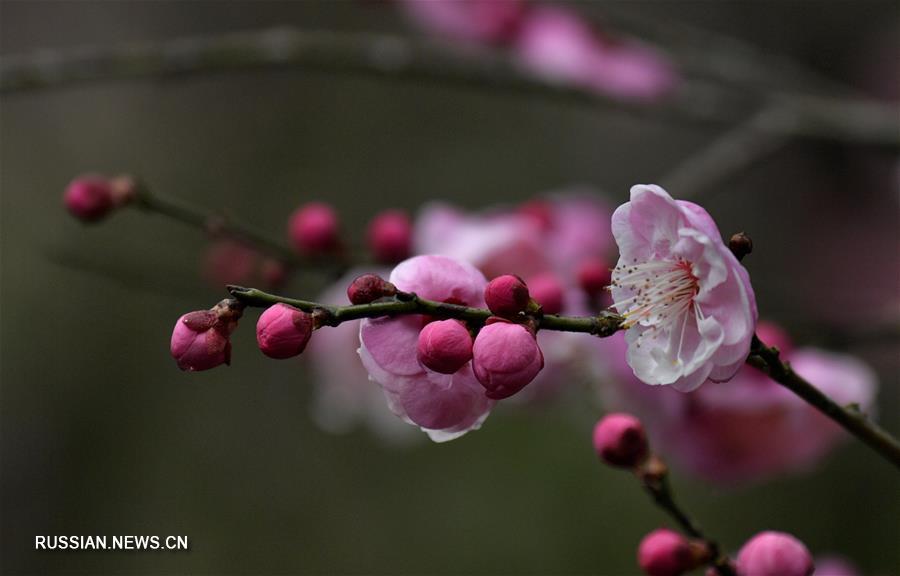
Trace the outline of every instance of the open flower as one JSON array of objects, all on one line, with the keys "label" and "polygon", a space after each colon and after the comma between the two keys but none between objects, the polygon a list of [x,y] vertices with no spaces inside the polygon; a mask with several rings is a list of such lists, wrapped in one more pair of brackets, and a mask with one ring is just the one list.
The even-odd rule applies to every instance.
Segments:
[{"label": "open flower", "polygon": [[756,302],[747,272],[725,245],[715,224],[707,212],[696,204],[672,199],[666,191],[656,185],[638,185],[631,188],[631,200],[618,208],[612,216],[613,234],[620,250],[619,262],[613,272],[611,290],[615,309],[626,318],[627,359],[636,376],[646,384],[671,385],[682,391],[694,390],[706,380],[725,381],[734,376],[748,355],[757,319]]},{"label": "open flower", "polygon": [[[711,482],[728,485],[746,484],[765,480],[783,474],[807,471],[817,464],[848,436],[840,426],[759,370],[745,364],[731,381],[722,384],[708,383],[692,394],[684,394],[667,387],[649,387],[636,380],[624,361],[624,338],[619,334],[601,340],[603,357],[597,367],[615,367],[614,382],[602,387],[604,400],[610,408],[634,411],[643,418],[654,445],[661,454],[687,472]],[[878,384],[872,370],[856,358],[812,348],[794,348],[783,332],[761,321],[756,331],[767,345],[778,343],[783,357],[799,375],[815,383],[818,388],[841,405],[857,404],[864,413],[872,413]],[[611,361],[617,347],[619,363]]]},{"label": "open flower", "polygon": [[[405,420],[420,427],[435,441],[450,440],[479,427],[489,414],[494,402],[485,396],[484,389],[473,374],[471,362],[467,362],[453,374],[443,374],[429,370],[419,363],[417,345],[421,328],[431,319],[418,315],[392,318],[388,317],[362,320],[360,328],[360,356],[371,378],[382,386],[392,411]],[[389,280],[398,290],[413,292],[426,299],[465,305],[484,307],[483,292],[487,282],[483,275],[471,265],[442,256],[415,256],[401,263],[392,271]]]}]

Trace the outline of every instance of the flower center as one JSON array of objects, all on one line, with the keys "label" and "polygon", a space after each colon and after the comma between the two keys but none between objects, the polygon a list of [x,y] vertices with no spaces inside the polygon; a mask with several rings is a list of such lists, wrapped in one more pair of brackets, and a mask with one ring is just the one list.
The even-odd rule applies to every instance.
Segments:
[{"label": "flower center", "polygon": [[639,324],[653,328],[667,328],[687,311],[694,309],[694,298],[699,291],[699,280],[693,273],[691,263],[684,260],[674,261],[653,261],[617,266],[612,273],[612,286],[626,292],[624,298],[613,303],[613,307],[626,319],[625,329]]}]

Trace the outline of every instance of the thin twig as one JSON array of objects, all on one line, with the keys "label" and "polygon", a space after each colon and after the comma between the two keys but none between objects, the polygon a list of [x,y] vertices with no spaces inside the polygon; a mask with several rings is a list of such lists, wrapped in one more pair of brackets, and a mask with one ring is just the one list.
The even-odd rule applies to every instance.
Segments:
[{"label": "thin twig", "polygon": [[719,576],[734,576],[735,573],[731,562],[727,555],[723,554],[717,541],[707,536],[697,522],[677,503],[672,489],[669,482],[669,470],[665,463],[656,455],[651,455],[635,472],[647,492],[652,498],[655,504],[675,521],[685,534],[694,539],[702,541],[709,555],[709,563]]},{"label": "thin twig", "polygon": [[761,370],[776,382],[787,388],[848,431],[900,469],[900,442],[886,431],[870,420],[855,406],[845,407],[840,405],[795,372],[788,363],[781,360],[778,349],[767,345],[754,336],[749,357],[747,363]]},{"label": "thin twig", "polygon": [[[453,318],[479,325],[484,323],[492,315],[490,310],[422,299],[414,294],[400,292],[395,298],[366,304],[343,306],[330,306],[314,302],[294,299],[267,293],[257,289],[237,286],[228,286],[228,290],[232,296],[247,306],[256,307],[268,307],[278,303],[284,303],[311,313],[317,313],[320,325],[337,326],[343,322],[365,318],[417,314],[425,315],[445,319]],[[584,317],[553,315],[532,315],[528,318],[545,330],[587,333],[602,337],[610,336],[622,328],[623,318],[616,314],[605,312],[596,316]]]},{"label": "thin twig", "polygon": [[819,137],[896,146],[900,143],[900,126],[895,107],[869,100],[785,93],[753,93],[697,79],[684,78],[678,91],[662,102],[651,105],[613,99],[589,89],[548,80],[524,70],[505,52],[487,49],[460,51],[440,42],[388,34],[305,31],[289,28],[277,28],[250,32],[101,47],[87,47],[64,52],[47,50],[4,57],[0,65],[0,93],[10,94],[84,82],[172,76],[263,68],[295,67],[309,70],[334,71],[403,80],[416,80],[542,97],[553,101],[586,105],[589,109],[676,117],[705,122],[731,123],[759,106],[777,105],[797,121],[761,128],[800,136]]}]

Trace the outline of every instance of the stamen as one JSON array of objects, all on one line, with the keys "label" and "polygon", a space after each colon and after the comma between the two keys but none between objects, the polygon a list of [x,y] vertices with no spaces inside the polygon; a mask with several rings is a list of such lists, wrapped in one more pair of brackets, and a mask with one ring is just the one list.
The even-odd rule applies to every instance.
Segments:
[{"label": "stamen", "polygon": [[662,330],[668,332],[680,321],[682,335],[678,340],[678,351],[675,357],[680,359],[684,328],[687,321],[685,314],[690,311],[695,313],[694,298],[699,290],[698,278],[693,274],[691,264],[683,260],[674,261],[653,261],[617,266],[612,273],[612,287],[625,291],[627,296],[612,305],[626,318],[625,328],[630,328],[638,323],[652,330]]}]

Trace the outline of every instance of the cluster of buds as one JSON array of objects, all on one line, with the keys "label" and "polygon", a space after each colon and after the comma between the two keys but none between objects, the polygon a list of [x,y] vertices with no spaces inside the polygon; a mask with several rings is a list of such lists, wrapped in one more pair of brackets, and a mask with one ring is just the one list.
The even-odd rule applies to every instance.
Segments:
[{"label": "cluster of buds", "polygon": [[89,223],[97,222],[105,218],[113,211],[135,200],[138,192],[138,184],[132,177],[122,176],[112,178],[96,175],[85,175],[75,179],[66,187],[63,197],[64,205],[70,214],[81,221]]},{"label": "cluster of buds", "polygon": [[[649,532],[638,545],[637,561],[642,571],[649,576],[679,576],[706,565],[711,566],[706,574],[736,574],[740,576],[811,576],[815,570],[811,554],[803,543],[789,534],[771,531],[759,533],[744,544],[734,562],[724,557],[719,557],[716,545],[702,538],[689,538],[671,529],[661,528]],[[668,490],[665,480],[667,469],[663,461],[651,451],[642,423],[634,416],[623,413],[612,413],[603,418],[594,426],[593,437],[594,449],[600,459],[610,466],[632,470],[641,479],[648,490],[654,493]]]},{"label": "cluster of buds", "polygon": [[[332,206],[323,202],[310,202],[297,208],[290,217],[288,224],[288,237],[291,244],[300,255],[318,257],[334,256],[342,251],[339,216]],[[367,246],[374,260],[382,264],[394,264],[408,258],[412,251],[413,225],[407,213],[401,210],[389,209],[377,214],[369,224],[366,235]]]}]

